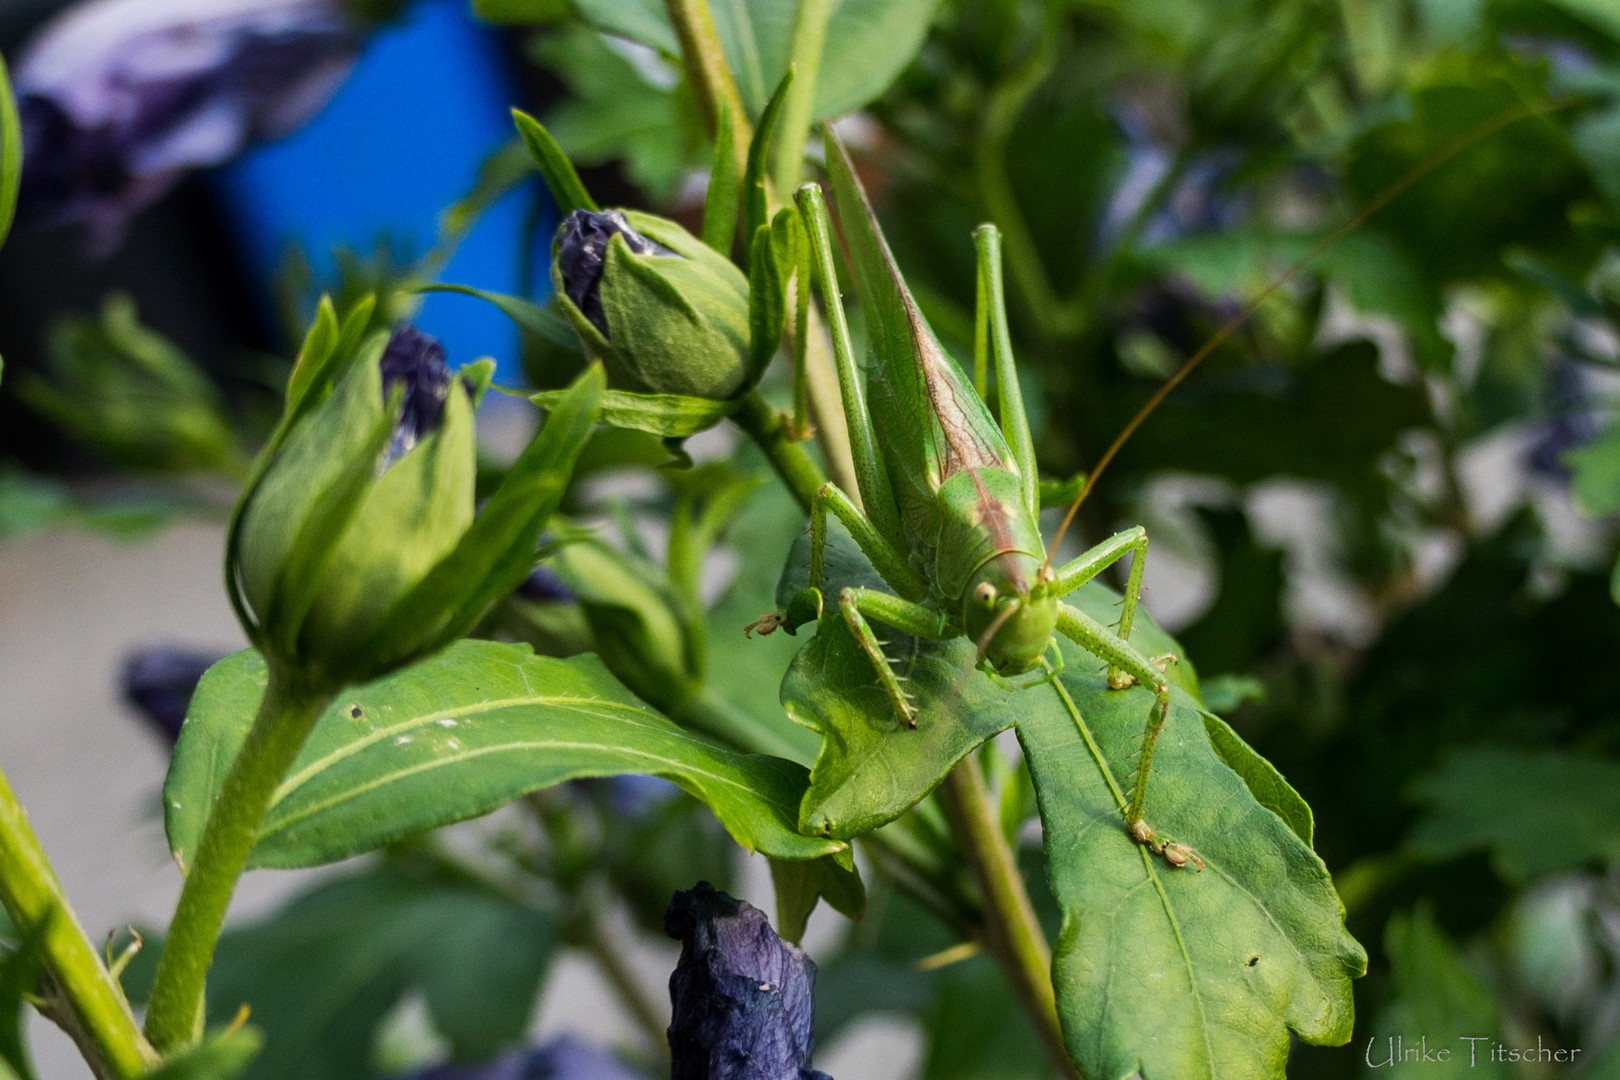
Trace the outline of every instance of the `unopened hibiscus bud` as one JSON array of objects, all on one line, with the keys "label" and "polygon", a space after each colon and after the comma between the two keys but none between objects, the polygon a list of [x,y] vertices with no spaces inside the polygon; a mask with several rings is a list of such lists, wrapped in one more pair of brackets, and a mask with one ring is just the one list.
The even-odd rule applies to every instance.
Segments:
[{"label": "unopened hibiscus bud", "polygon": [[637,393],[681,395],[727,401],[745,388],[749,379],[749,293],[747,279],[731,262],[672,221],[637,211],[574,211],[564,220],[555,240],[552,273],[559,304],[579,336],[587,354],[603,363],[612,388]]},{"label": "unopened hibiscus bud", "polygon": [[204,673],[225,654],[218,652],[199,651],[171,646],[154,646],[134,652],[125,659],[122,675],[122,695],[171,747],[177,739],[193,695]]},{"label": "unopened hibiscus bud", "polygon": [[665,917],[665,931],[682,942],[681,956],[670,980],[672,1018],[668,1033],[672,1080],[831,1080],[811,1067],[815,965],[800,949],[777,936],[762,912],[701,882],[695,888],[675,895]]},{"label": "unopened hibiscus bud", "polygon": [[26,149],[21,196],[23,211],[86,224],[94,248],[104,251],[115,244],[129,215],[158,198],[188,171],[229,161],[250,142],[284,135],[309,121],[345,79],[363,42],[364,30],[343,0],[89,0],[69,6],[26,45],[15,66],[14,79]]},{"label": "unopened hibiscus bud", "polygon": [[[532,565],[536,542],[594,422],[603,378],[595,367],[580,378],[488,501],[485,517],[475,522],[474,386],[452,374],[438,342],[409,326],[360,338],[370,308],[323,332],[314,332],[291,378],[287,414],[263,455],[239,506],[228,543],[228,580],[249,637],[271,664],[293,669],[304,682],[330,688],[374,678],[466,634],[493,602],[513,592]],[[476,365],[473,381],[487,380],[490,364]]]}]

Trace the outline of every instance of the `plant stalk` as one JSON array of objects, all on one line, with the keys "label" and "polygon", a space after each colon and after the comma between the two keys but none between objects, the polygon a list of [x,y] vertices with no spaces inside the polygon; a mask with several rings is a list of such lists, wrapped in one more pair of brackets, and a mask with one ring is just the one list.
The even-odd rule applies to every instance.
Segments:
[{"label": "plant stalk", "polygon": [[827,28],[834,5],[833,0],[800,0],[788,57],[795,75],[778,121],[777,146],[774,162],[774,181],[779,194],[790,195],[798,185],[802,175],[805,144],[809,136]]},{"label": "plant stalk", "polygon": [[689,82],[697,97],[705,123],[711,138],[722,121],[728,123],[732,130],[738,177],[746,173],[748,152],[751,139],[751,126],[737,86],[730,70],[716,28],[708,0],[666,0],[667,13],[680,44]]},{"label": "plant stalk", "polygon": [[124,995],[85,934],[62,891],[60,883],[5,776],[0,773],[0,899],[21,935],[39,934],[44,961],[55,984],[55,991],[72,1015],[58,1018],[63,1029],[70,1033],[98,1080],[133,1080],[157,1064],[159,1057],[143,1036]]},{"label": "plant stalk", "polygon": [[1068,1055],[1058,1018],[1051,978],[1051,955],[1012,852],[1001,829],[1000,820],[976,761],[971,757],[956,765],[939,789],[945,809],[985,903],[985,944],[997,959],[1059,1074],[1072,1080],[1080,1078]]},{"label": "plant stalk", "polygon": [[764,453],[774,469],[805,512],[809,514],[812,498],[825,479],[817,465],[805,451],[802,445],[789,437],[787,417],[771,406],[756,390],[748,392],[732,419],[751,437]]},{"label": "plant stalk", "polygon": [[255,720],[224,781],[205,826],[186,879],[158,965],[146,1021],[146,1035],[160,1051],[167,1053],[194,1043],[202,1034],[206,978],[231,899],[273,795],[334,692],[313,687],[272,667],[265,696]]}]

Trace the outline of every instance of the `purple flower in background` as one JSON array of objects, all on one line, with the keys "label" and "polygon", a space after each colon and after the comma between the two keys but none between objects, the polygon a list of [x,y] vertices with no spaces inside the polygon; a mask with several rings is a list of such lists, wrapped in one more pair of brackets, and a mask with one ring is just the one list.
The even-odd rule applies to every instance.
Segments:
[{"label": "purple flower in background", "polygon": [[364,38],[364,27],[348,17],[344,0],[88,0],[68,8],[31,39],[13,68],[25,146],[21,199],[25,211],[50,219],[84,223],[94,251],[103,253],[116,245],[127,218],[162,195],[189,170],[226,163],[252,141],[280,137],[306,123],[346,78]]},{"label": "purple flower in background", "polygon": [[607,1052],[570,1036],[562,1036],[540,1047],[507,1054],[488,1062],[473,1065],[457,1064],[440,1066],[413,1075],[411,1080],[646,1080],[642,1076],[628,1069]]},{"label": "purple flower in background", "polygon": [[[535,603],[573,603],[577,598],[575,594],[553,570],[543,566],[535,569],[517,589],[518,596]],[[542,536],[542,545],[546,540]]]},{"label": "purple flower in background", "polygon": [[143,648],[128,655],[124,662],[121,681],[123,697],[172,746],[177,739],[195,689],[205,671],[225,654],[218,652],[192,650],[168,645]]},{"label": "purple flower in background", "polygon": [[1567,452],[1581,447],[1596,438],[1600,425],[1586,378],[1580,366],[1566,359],[1560,359],[1553,365],[1545,392],[1548,417],[1537,428],[1528,452],[1528,466],[1532,472],[1566,484],[1570,481],[1571,471],[1563,458]]},{"label": "purple flower in background", "polygon": [[395,328],[380,359],[383,392],[385,403],[397,385],[404,388],[403,409],[382,461],[384,468],[396,461],[416,445],[422,435],[432,430],[437,425],[449,394],[452,376],[446,361],[446,351],[436,338],[422,332],[413,325],[406,323]]},{"label": "purple flower in background", "polygon": [[672,1057],[671,1080],[831,1080],[811,1068],[814,964],[800,949],[778,937],[762,912],[701,882],[692,889],[675,895],[665,916],[665,931],[682,941],[682,953],[670,981],[673,1014],[668,1034]]}]

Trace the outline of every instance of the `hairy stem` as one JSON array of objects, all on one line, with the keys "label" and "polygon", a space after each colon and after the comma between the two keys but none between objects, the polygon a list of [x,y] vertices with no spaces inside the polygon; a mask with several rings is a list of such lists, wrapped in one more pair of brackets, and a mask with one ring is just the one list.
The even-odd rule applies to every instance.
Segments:
[{"label": "hairy stem", "polygon": [[768,404],[757,391],[750,391],[732,418],[755,442],[765,454],[771,465],[805,511],[809,512],[812,498],[825,479],[820,470],[801,444],[790,439],[787,420],[780,412]]},{"label": "hairy stem", "polygon": [[734,150],[737,160],[737,176],[745,175],[751,134],[751,126],[737,86],[728,65],[716,28],[708,0],[665,0],[668,15],[680,43],[688,80],[697,97],[706,127],[712,137],[721,121],[728,123],[732,129]]},{"label": "hairy stem", "polygon": [[227,910],[273,795],[332,694],[288,677],[272,665],[265,696],[255,720],[224,781],[209,816],[185,882],[159,963],[148,1008],[146,1034],[160,1051],[169,1052],[192,1043],[201,1036],[206,978]]},{"label": "hairy stem", "polygon": [[51,997],[64,1002],[68,1015],[55,1017],[76,1043],[99,1080],[132,1080],[157,1064],[158,1056],[142,1035],[124,995],[91,944],[66,899],[54,871],[4,775],[0,773],[0,896],[6,911],[22,936],[38,935],[45,964],[55,985]]},{"label": "hairy stem", "polygon": [[1024,1010],[1028,1014],[1052,1062],[1062,1076],[1077,1080],[1079,1074],[1069,1060],[1058,1019],[1051,977],[1051,955],[1012,852],[1001,828],[999,815],[973,757],[956,765],[939,789],[947,815],[973,875],[983,895],[985,907],[985,943],[1000,964]]},{"label": "hairy stem", "polygon": [[790,194],[799,183],[802,173],[805,144],[809,136],[827,27],[834,5],[833,0],[799,0],[789,59],[794,71],[794,81],[790,88],[779,119],[774,174],[776,189],[783,194]]}]

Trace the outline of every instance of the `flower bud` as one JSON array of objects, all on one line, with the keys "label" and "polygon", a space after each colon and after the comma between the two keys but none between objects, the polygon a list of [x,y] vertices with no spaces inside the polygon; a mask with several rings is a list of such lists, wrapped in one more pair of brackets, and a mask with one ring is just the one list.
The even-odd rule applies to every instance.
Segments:
[{"label": "flower bud", "polygon": [[[467,391],[456,386],[437,341],[405,325],[391,334],[375,334],[334,377],[329,395],[292,424],[242,508],[237,569],[244,599],[259,617],[267,653],[319,669],[347,655],[372,635],[380,619],[454,549],[473,521],[475,454],[472,402]],[[345,682],[372,675],[362,669],[326,673]]]},{"label": "flower bud", "polygon": [[677,716],[702,686],[693,647],[693,632],[658,569],[631,555],[624,554],[599,541],[584,539],[562,545],[552,564],[563,582],[576,597],[591,633],[594,651],[619,680],[644,700],[669,715]]},{"label": "flower bud", "polygon": [[672,1080],[830,1080],[809,1066],[813,1045],[813,991],[816,967],[800,949],[778,937],[761,911],[702,882],[692,889],[675,895],[665,916],[665,931],[682,942],[681,956],[670,980],[672,1016],[669,1032]]},{"label": "flower bud", "polygon": [[749,383],[749,290],[746,278],[732,263],[670,220],[633,211],[574,211],[564,220],[555,240],[552,274],[559,305],[576,331],[588,356],[602,361],[613,389],[648,394],[670,394],[728,401]]},{"label": "flower bud", "polygon": [[471,631],[497,601],[514,593],[534,565],[538,541],[599,415],[605,377],[594,364],[557,398],[545,422],[475,518],[475,403],[494,368],[486,359],[453,376],[438,342],[408,326],[367,334],[374,305],[368,298],[340,323],[325,300],[288,383],[286,412],[256,464],[236,510],[227,541],[227,580],[233,603],[249,637],[271,666],[319,690],[366,681],[431,653]]}]

